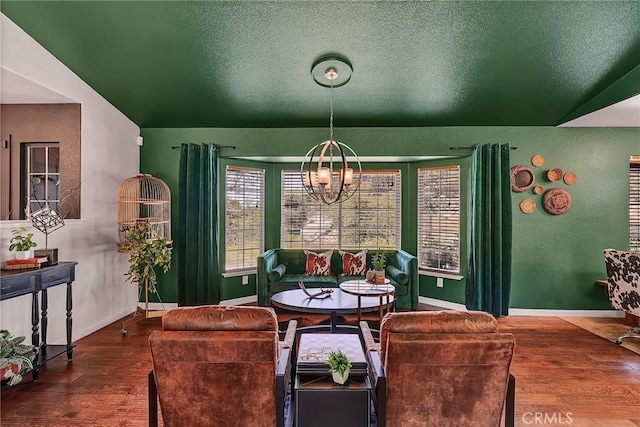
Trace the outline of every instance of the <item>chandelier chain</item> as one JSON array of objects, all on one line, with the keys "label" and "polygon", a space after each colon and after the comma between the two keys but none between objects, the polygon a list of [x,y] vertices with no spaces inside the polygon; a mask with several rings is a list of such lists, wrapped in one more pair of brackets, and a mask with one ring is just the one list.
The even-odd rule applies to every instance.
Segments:
[{"label": "chandelier chain", "polygon": [[334,117],[333,110],[333,80],[334,79],[330,80],[330,141],[334,141],[333,134],[333,115]]}]

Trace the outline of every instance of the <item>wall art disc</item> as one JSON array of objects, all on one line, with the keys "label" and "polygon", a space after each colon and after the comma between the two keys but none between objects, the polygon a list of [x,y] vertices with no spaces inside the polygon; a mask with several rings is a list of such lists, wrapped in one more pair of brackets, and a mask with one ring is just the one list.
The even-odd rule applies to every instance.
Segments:
[{"label": "wall art disc", "polygon": [[567,212],[571,208],[572,204],[572,200],[571,196],[569,192],[561,188],[553,188],[544,193],[543,199],[543,206],[545,210],[549,213],[553,215],[561,215]]},{"label": "wall art disc", "polygon": [[545,160],[543,156],[539,154],[537,154],[533,156],[531,160],[533,166],[538,167],[544,165]]},{"label": "wall art disc", "polygon": [[536,185],[535,187],[534,185],[533,192],[534,194],[538,194],[538,195],[543,193],[544,191],[544,187],[541,185]]},{"label": "wall art disc", "polygon": [[572,185],[576,183],[577,179],[576,174],[572,172],[567,172],[566,174],[565,172],[563,179],[566,185]]},{"label": "wall art disc", "polygon": [[557,182],[561,180],[563,176],[563,171],[559,168],[554,168],[547,171],[547,179],[552,182]]},{"label": "wall art disc", "polygon": [[524,165],[516,165],[511,170],[511,184],[513,192],[525,192],[529,190],[533,185],[535,181],[534,173],[528,166]]},{"label": "wall art disc", "polygon": [[536,202],[532,199],[525,199],[520,202],[520,208],[523,213],[528,214],[529,214],[534,212],[536,207]]}]

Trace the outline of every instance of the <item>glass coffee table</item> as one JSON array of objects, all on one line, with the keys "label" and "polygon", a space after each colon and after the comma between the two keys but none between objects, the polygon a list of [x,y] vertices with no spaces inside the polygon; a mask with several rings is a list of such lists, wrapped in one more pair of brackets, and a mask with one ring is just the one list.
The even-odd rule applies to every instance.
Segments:
[{"label": "glass coffee table", "polygon": [[[346,293],[357,297],[358,305],[357,311],[358,315],[358,321],[361,321],[361,307],[363,299],[369,297],[379,298],[378,306],[379,308],[379,319],[381,323],[385,310],[389,312],[391,308],[395,309],[394,305],[395,299],[394,300],[395,287],[391,285],[389,279],[385,279],[385,283],[381,284],[369,282],[365,280],[351,280],[343,282],[339,286],[342,291]],[[386,298],[385,302],[382,301]]]},{"label": "glass coffee table", "polygon": [[[375,312],[380,310],[380,305],[382,301],[378,293],[373,296],[360,296],[348,293],[338,288],[332,288],[334,291],[323,298],[310,298],[300,289],[287,290],[276,293],[271,298],[271,303],[275,307],[294,312],[330,314],[330,328],[332,333],[338,333],[339,331],[352,332],[356,332],[359,326],[339,325],[336,318],[340,314],[351,314],[358,313],[360,318],[362,312]],[[326,329],[326,325],[322,326],[311,326],[298,329],[308,331]],[[388,294],[388,303],[394,302],[394,295]],[[312,292],[316,289],[310,289]]]}]

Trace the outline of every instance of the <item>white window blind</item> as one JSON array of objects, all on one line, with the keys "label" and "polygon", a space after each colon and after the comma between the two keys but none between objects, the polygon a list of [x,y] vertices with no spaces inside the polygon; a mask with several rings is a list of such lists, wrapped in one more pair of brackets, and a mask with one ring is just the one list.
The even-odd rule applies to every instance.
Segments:
[{"label": "white window blind", "polygon": [[441,272],[459,274],[460,268],[460,170],[458,165],[443,167],[418,169],[418,261],[420,269]]},{"label": "white window blind", "polygon": [[637,161],[630,164],[630,186],[629,209],[629,217],[630,231],[629,244],[631,252],[640,252],[640,158]]},{"label": "white window blind", "polygon": [[225,272],[252,269],[257,266],[257,256],[264,251],[264,197],[265,175],[264,169],[257,169],[234,166],[227,166],[225,177]]},{"label": "white window blind", "polygon": [[399,170],[383,171],[363,171],[359,190],[349,200],[329,206],[318,202],[308,195],[302,184],[300,170],[287,170],[282,172],[281,247],[286,248],[308,248],[321,249],[325,248],[348,249],[400,249],[401,213],[401,174]]}]

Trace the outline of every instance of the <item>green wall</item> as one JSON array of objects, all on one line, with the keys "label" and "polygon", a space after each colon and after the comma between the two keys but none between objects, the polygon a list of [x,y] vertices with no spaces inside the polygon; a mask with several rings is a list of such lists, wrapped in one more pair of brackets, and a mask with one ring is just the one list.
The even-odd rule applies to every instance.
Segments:
[{"label": "green wall", "polygon": [[[453,127],[448,128],[345,128],[336,130],[337,139],[347,143],[361,156],[380,156],[390,161],[365,166],[401,169],[403,174],[403,216],[402,247],[415,255],[416,199],[415,185],[418,167],[427,165],[460,164],[462,173],[462,221],[461,240],[468,243],[462,247],[462,260],[468,254],[469,171],[468,150],[450,151],[449,146],[464,147],[482,143],[508,143],[519,148],[511,153],[511,165],[526,164],[536,171],[536,183],[548,189],[553,184],[544,179],[544,172],[552,166],[576,173],[578,180],[574,186],[556,185],[570,190],[574,205],[567,214],[559,216],[548,215],[541,207],[542,196],[526,193],[513,193],[513,274],[511,308],[586,309],[610,308],[603,289],[594,285],[595,280],[605,276],[602,250],[607,247],[628,249],[628,172],[629,155],[640,154],[640,128]],[[183,142],[196,143],[213,142],[238,148],[221,150],[221,172],[226,164],[255,165],[253,161],[240,161],[229,157],[270,158],[288,156],[301,157],[313,145],[326,139],[328,130],[323,128],[265,129],[208,129],[200,128],[178,129],[144,128],[141,132],[145,142],[141,150],[141,171],[164,179],[172,190],[173,230],[176,231],[177,182],[179,151],[170,148]],[[279,237],[279,173],[283,166],[276,162],[266,165],[267,177],[266,247],[277,246]],[[464,304],[464,281],[445,280],[443,288],[437,288],[435,278],[420,276],[420,295]],[[241,285],[241,277],[221,278],[221,298],[228,299],[255,294],[255,278],[252,274],[248,287]],[[159,288],[164,302],[176,302],[176,269],[175,264],[167,275],[160,278]],[[393,161],[396,156],[453,156],[461,157],[444,160]],[[526,197],[532,197],[539,205],[532,215],[520,213],[519,202]],[[542,154],[547,161],[540,169],[531,166],[530,159],[535,154]]]}]

